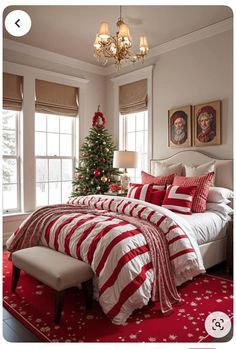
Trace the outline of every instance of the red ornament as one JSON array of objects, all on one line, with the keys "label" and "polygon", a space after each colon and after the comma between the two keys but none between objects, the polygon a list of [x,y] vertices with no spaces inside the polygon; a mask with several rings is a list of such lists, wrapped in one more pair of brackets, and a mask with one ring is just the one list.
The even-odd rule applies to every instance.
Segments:
[{"label": "red ornament", "polygon": [[92,126],[94,128],[104,128],[106,121],[104,114],[98,111],[96,112],[95,113],[93,117]]},{"label": "red ornament", "polygon": [[96,177],[100,176],[101,172],[99,169],[95,169],[93,173],[94,176]]}]

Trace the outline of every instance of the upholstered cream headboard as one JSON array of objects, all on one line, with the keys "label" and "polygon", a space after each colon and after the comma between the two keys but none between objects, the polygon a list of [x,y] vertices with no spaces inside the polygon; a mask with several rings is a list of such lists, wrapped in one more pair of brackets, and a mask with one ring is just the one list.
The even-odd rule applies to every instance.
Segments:
[{"label": "upholstered cream headboard", "polygon": [[151,160],[151,173],[154,174],[154,163],[158,161],[165,162],[163,163],[170,164],[181,163],[184,165],[199,165],[215,160],[216,168],[216,174],[215,185],[219,187],[223,187],[233,189],[233,160],[220,160],[209,156],[197,151],[182,151],[166,159]]}]

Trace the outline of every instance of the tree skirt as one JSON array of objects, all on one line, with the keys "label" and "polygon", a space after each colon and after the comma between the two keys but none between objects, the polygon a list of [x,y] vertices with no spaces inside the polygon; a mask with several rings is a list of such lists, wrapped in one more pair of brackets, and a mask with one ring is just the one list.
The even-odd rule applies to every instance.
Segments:
[{"label": "tree skirt", "polygon": [[229,280],[208,275],[202,275],[180,287],[179,291],[183,300],[183,304],[174,307],[174,311],[168,316],[162,315],[158,304],[146,306],[140,310],[136,310],[128,320],[127,325],[115,325],[110,322],[103,313],[98,303],[94,301],[92,310],[86,311],[83,304],[83,297],[81,291],[76,288],[70,289],[66,296],[60,326],[53,323],[54,297],[54,291],[22,272],[18,285],[16,294],[11,294],[11,262],[7,258],[7,253],[3,253],[3,272],[3,303],[5,308],[43,342],[209,342],[212,338],[207,335],[204,326],[205,319],[210,312],[217,311],[223,311],[231,318],[233,314],[233,283]]}]

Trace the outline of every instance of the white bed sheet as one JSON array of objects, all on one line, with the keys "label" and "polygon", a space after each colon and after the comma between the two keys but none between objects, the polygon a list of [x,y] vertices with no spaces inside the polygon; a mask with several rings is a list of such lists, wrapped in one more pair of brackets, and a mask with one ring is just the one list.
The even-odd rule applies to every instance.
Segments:
[{"label": "white bed sheet", "polygon": [[177,214],[183,217],[190,225],[192,229],[198,245],[201,245],[218,239],[225,238],[226,234],[228,223],[230,219],[222,219],[222,216],[216,212],[206,211],[202,213],[194,213],[191,215]]}]

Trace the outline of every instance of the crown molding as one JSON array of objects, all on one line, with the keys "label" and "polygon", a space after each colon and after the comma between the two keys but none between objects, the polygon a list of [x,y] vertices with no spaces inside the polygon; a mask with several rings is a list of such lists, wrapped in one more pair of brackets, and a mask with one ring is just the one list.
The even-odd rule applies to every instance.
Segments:
[{"label": "crown molding", "polygon": [[120,75],[111,79],[112,82],[114,86],[118,86],[133,82],[139,80],[147,78],[149,76],[150,78],[153,70],[153,65],[152,65],[124,74]]},{"label": "crown molding", "polygon": [[75,69],[82,70],[87,72],[101,75],[105,75],[104,68],[99,66],[69,57],[46,50],[29,45],[14,41],[15,40],[3,39],[3,48],[6,49],[31,56],[32,57],[38,58],[46,61],[68,66]]},{"label": "crown molding", "polygon": [[[3,45],[4,49],[6,49],[28,55],[32,57],[38,58],[51,62],[71,67],[75,69],[82,70],[90,73],[94,73],[100,75],[107,76],[112,74],[117,73],[115,66],[111,65],[105,68],[94,64],[89,63],[59,54],[46,50],[7,39],[3,39]],[[152,58],[193,43],[216,35],[233,29],[233,18],[231,17],[227,19],[216,23],[185,35],[162,44],[154,47],[150,49],[146,61]],[[129,63],[123,65],[128,67]],[[121,70],[118,74],[122,74]]]},{"label": "crown molding", "polygon": [[[151,58],[159,56],[168,52],[207,38],[209,38],[227,31],[233,30],[233,19],[231,16],[230,18],[206,27],[188,34],[172,40],[157,46],[150,49],[147,57],[146,62]],[[105,76],[113,74],[118,72],[113,65],[105,68]],[[128,63],[123,65],[126,66],[131,65]]]}]

